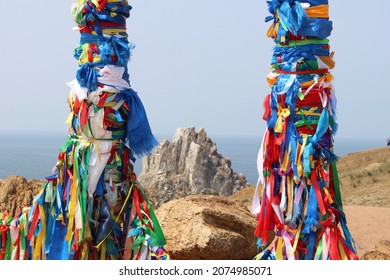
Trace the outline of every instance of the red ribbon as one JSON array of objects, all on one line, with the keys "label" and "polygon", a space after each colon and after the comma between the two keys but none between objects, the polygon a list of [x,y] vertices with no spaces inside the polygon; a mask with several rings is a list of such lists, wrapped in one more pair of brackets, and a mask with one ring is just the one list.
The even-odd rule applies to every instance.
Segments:
[{"label": "red ribbon", "polygon": [[324,204],[322,197],[321,190],[318,183],[317,178],[317,176],[315,170],[313,170],[310,175],[310,178],[312,182],[312,187],[314,187],[314,189],[319,208],[321,214],[325,216],[326,212]]},{"label": "red ribbon", "polygon": [[34,210],[33,217],[30,228],[27,238],[27,240],[31,240],[32,237],[34,233],[36,227],[38,223],[39,217],[39,206],[37,205]]},{"label": "red ribbon", "polygon": [[80,125],[83,126],[87,124],[88,120],[88,104],[86,100],[83,100],[82,103],[81,108],[80,121]]},{"label": "red ribbon", "polygon": [[295,71],[296,72],[292,71],[275,70],[276,73],[283,74],[299,75],[314,74],[318,73],[319,74],[324,73],[328,73],[328,69],[318,69],[316,70],[311,70]]},{"label": "red ribbon", "polygon": [[98,10],[100,11],[104,9],[107,3],[107,0],[100,0],[98,1],[99,3]]}]

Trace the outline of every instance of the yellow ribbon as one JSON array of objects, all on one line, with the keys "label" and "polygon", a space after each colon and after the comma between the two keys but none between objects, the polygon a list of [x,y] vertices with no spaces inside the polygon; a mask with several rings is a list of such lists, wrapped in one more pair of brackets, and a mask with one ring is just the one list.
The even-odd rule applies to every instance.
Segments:
[{"label": "yellow ribbon", "polygon": [[71,111],[68,116],[65,122],[66,124],[70,125],[72,124],[73,116],[74,116],[73,109],[73,103],[74,105],[73,97],[73,93],[70,91],[68,99],[68,103],[71,109]]},{"label": "yellow ribbon", "polygon": [[278,76],[280,75],[272,72],[268,74],[266,78],[267,82],[270,88],[271,87],[277,82],[277,80]]},{"label": "yellow ribbon", "polygon": [[91,1],[97,8],[99,5],[99,4],[98,0],[91,0]]},{"label": "yellow ribbon", "polygon": [[305,82],[302,82],[301,85],[302,88],[308,88],[314,84],[312,83],[318,83],[320,85],[325,82],[326,83],[328,83],[332,81],[333,79],[333,77],[330,72],[326,73],[318,79],[318,81],[313,80]]},{"label": "yellow ribbon", "polygon": [[[287,179],[287,191],[288,203],[287,214],[290,218],[292,216],[293,202],[293,189],[294,185],[292,184],[290,179]],[[291,179],[293,178],[291,177],[290,177]]]},{"label": "yellow ribbon", "polygon": [[308,116],[308,115],[320,117],[321,115],[321,113],[318,113],[314,111],[318,109],[318,107],[312,107],[308,110],[304,110],[297,108],[296,111],[298,114],[301,110],[302,111],[304,115]]},{"label": "yellow ribbon", "polygon": [[283,163],[281,167],[281,171],[284,172],[287,170],[289,163],[289,159],[291,151],[291,142],[288,147],[288,149],[286,153],[284,154],[284,158]]},{"label": "yellow ribbon", "polygon": [[334,203],[334,200],[333,200],[331,195],[330,195],[328,187],[324,187],[323,189],[325,193],[326,197],[328,197],[329,201],[331,204]]},{"label": "yellow ribbon", "polygon": [[[293,247],[291,253],[293,254],[295,251],[297,247],[298,241],[300,237],[300,233],[302,228],[303,222],[303,220],[302,220],[297,229],[297,233],[296,233]],[[302,214],[304,218],[306,215],[308,200],[307,198],[304,203]]]},{"label": "yellow ribbon", "polygon": [[35,244],[34,251],[33,259],[35,260],[39,260],[41,255],[41,253],[43,257],[45,253],[44,246],[43,248],[44,245],[46,233],[46,220],[45,213],[44,209],[42,205],[39,205],[40,221],[41,219],[40,224],[41,222],[42,226],[41,230],[37,237]]},{"label": "yellow ribbon", "polygon": [[304,134],[302,135],[303,141],[303,142],[300,149],[299,155],[297,155],[296,162],[298,170],[298,176],[301,177],[302,177],[304,172],[301,159],[307,142],[308,136],[309,135]]},{"label": "yellow ribbon", "polygon": [[[82,46],[82,52],[79,58],[79,64],[84,64],[90,62],[88,52],[89,52],[90,44],[88,43],[84,43]],[[101,61],[101,57],[99,56],[93,56],[93,63]]]},{"label": "yellow ribbon", "polygon": [[[122,207],[117,215],[116,219],[115,220],[116,225],[120,219],[120,217],[126,206],[129,199],[130,199],[134,186],[134,184],[133,183],[130,187],[130,188],[124,202],[123,201]],[[98,248],[104,243],[111,233],[113,229],[112,227],[109,232],[106,235],[101,242],[96,245],[95,247]]]},{"label": "yellow ribbon", "polygon": [[324,63],[331,69],[333,69],[334,68],[336,63],[335,62],[333,58],[334,56],[334,52],[331,52],[330,56],[318,56],[319,59]]},{"label": "yellow ribbon", "polygon": [[283,128],[283,120],[287,118],[290,114],[290,106],[287,107],[289,108],[283,108],[279,107],[278,110],[277,115],[278,113],[278,118],[276,123],[275,126],[275,132],[279,133],[282,132]]},{"label": "yellow ribbon", "polygon": [[279,260],[283,260],[283,250],[284,242],[283,237],[278,237],[276,253],[276,259]]},{"label": "yellow ribbon", "polygon": [[87,242],[85,242],[81,245],[82,247],[81,251],[81,255],[80,259],[83,260],[88,260],[89,254],[89,246]]},{"label": "yellow ribbon", "polygon": [[340,251],[341,260],[348,260],[347,256],[343,247],[341,244],[340,240],[338,243],[339,253]]},{"label": "yellow ribbon", "polygon": [[[126,29],[121,29],[117,28],[119,29],[104,29],[104,33],[107,35],[116,35],[120,33],[125,33],[126,31]],[[96,31],[92,31],[91,34],[96,35],[97,35]],[[100,58],[97,59],[100,60]]]},{"label": "yellow ribbon", "polygon": [[[66,238],[67,241],[70,241],[73,233],[73,228],[75,215],[77,199],[78,189],[78,182],[76,164],[73,164],[73,177],[71,178],[72,182],[71,186],[70,195],[69,211],[68,216],[68,226]],[[76,148],[75,153],[78,154],[78,148]]]},{"label": "yellow ribbon", "polygon": [[269,28],[267,32],[267,37],[270,38],[276,39],[278,35],[278,31],[280,24],[280,23],[278,20],[276,23],[272,23]]},{"label": "yellow ribbon", "polygon": [[106,243],[103,243],[100,250],[100,260],[105,260],[106,250]]}]

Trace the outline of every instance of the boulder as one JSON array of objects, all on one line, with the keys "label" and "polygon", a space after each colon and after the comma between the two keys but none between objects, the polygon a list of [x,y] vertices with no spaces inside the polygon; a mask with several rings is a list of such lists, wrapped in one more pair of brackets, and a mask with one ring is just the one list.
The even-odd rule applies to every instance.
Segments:
[{"label": "boulder", "polygon": [[41,187],[42,181],[34,179],[27,181],[24,177],[20,176],[10,176],[5,179],[0,181],[0,213],[6,212],[12,217],[13,217],[26,206],[28,206],[32,204],[34,196],[38,193]]},{"label": "boulder", "polygon": [[364,254],[361,259],[364,260],[390,260],[390,240],[382,240],[376,245],[374,249]]},{"label": "boulder", "polygon": [[194,127],[177,129],[172,141],[164,140],[160,142],[160,146],[152,153],[143,158],[142,166],[142,170],[138,177],[141,186],[145,189],[149,199],[155,208],[162,204],[171,200],[194,194],[208,194],[226,196],[231,195],[235,192],[249,185],[244,175],[238,174],[232,170],[230,159],[226,158],[217,152],[217,146],[207,135],[204,129],[200,129],[197,133]]},{"label": "boulder", "polygon": [[246,206],[236,201],[232,201],[223,197],[208,195],[191,195],[184,198],[171,201],[162,205],[156,210],[156,214],[167,240],[166,248],[169,252],[172,259],[181,260],[250,260],[257,254],[256,239],[254,235],[256,224],[256,218],[250,212]]}]

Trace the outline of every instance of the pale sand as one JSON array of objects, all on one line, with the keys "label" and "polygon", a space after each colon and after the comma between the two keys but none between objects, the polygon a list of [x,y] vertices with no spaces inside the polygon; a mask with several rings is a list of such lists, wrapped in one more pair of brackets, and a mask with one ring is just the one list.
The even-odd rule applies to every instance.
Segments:
[{"label": "pale sand", "polygon": [[360,258],[367,252],[373,250],[378,243],[383,240],[390,240],[390,208],[363,206],[354,206],[343,206],[347,220],[347,224],[354,240],[356,241],[357,253]]}]

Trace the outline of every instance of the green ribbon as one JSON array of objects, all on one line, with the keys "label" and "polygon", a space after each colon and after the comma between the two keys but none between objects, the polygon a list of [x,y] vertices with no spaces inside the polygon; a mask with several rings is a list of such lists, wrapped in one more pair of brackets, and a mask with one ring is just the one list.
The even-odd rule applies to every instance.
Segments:
[{"label": "green ribbon", "polygon": [[52,181],[49,181],[46,187],[46,191],[45,200],[46,203],[50,203],[50,205],[53,201],[55,196],[54,193]]},{"label": "green ribbon", "polygon": [[145,199],[146,202],[149,209],[150,215],[151,221],[152,219],[154,231],[157,238],[156,243],[156,244],[152,246],[162,246],[166,244],[166,240],[161,227],[155,214],[152,206],[148,200],[147,201],[146,196],[143,189],[139,188],[139,190]]},{"label": "green ribbon", "polygon": [[295,126],[298,127],[304,126],[304,125],[308,126],[310,130],[314,130],[313,129],[312,125],[315,125],[319,123],[319,121],[317,120],[312,120],[310,121],[305,118],[303,109],[300,109],[300,114],[302,118],[303,119],[296,122],[295,121]]},{"label": "green ribbon", "polygon": [[9,216],[6,222],[7,228],[8,226],[7,235],[6,254],[5,258],[6,260],[10,260],[11,258],[11,246],[12,248],[11,237],[9,227],[10,226],[12,221],[12,217]]},{"label": "green ribbon", "polygon": [[[132,250],[137,250],[141,245],[145,243],[146,239],[146,235],[147,235],[151,236],[152,232],[150,228],[146,227],[144,227],[140,219],[139,218],[135,220],[135,222],[136,228],[130,230],[129,233],[129,237],[134,236],[136,236],[136,238],[131,246]],[[144,220],[144,224],[148,224],[148,220]]]},{"label": "green ribbon", "polygon": [[129,236],[137,236],[133,243],[131,247],[133,249],[131,250],[136,250],[141,247],[141,246],[147,242],[149,242],[150,246],[153,247],[161,247],[162,245],[160,239],[160,238],[157,233],[158,232],[153,232],[151,228],[147,227],[148,221],[147,219],[144,220],[144,224],[142,224],[141,220],[138,218],[135,222],[136,228],[129,231]]},{"label": "green ribbon", "polygon": [[322,237],[319,241],[318,246],[316,252],[316,254],[315,254],[318,259],[321,259],[321,257],[323,249],[323,246]]},{"label": "green ribbon", "polygon": [[69,146],[73,145],[74,140],[70,137],[72,136],[68,136],[68,138],[65,143],[61,146],[60,145],[59,151],[63,153],[64,152],[66,152]]},{"label": "green ribbon", "polygon": [[80,237],[84,237],[84,226],[87,222],[87,213],[86,215],[87,209],[87,190],[88,174],[88,170],[91,153],[91,149],[89,145],[83,152],[82,162],[83,162],[85,173],[84,172],[84,177],[82,181],[82,187],[80,201],[80,205],[82,213],[82,220],[83,228],[82,228]]},{"label": "green ribbon", "polygon": [[276,46],[279,47],[286,47],[291,48],[291,47],[308,45],[313,44],[328,45],[329,43],[329,39],[310,39],[308,40],[295,40],[289,41],[287,45],[277,43]]},{"label": "green ribbon", "polygon": [[335,194],[335,199],[337,203],[340,207],[341,210],[342,208],[342,204],[340,188],[338,173],[338,172],[335,160],[331,162],[332,166],[333,180],[334,184]]}]

